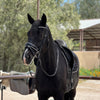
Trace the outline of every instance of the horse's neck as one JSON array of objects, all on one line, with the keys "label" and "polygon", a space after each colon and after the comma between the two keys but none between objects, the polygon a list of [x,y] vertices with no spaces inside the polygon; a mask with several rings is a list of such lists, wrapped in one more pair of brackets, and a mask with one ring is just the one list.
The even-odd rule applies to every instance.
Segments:
[{"label": "horse's neck", "polygon": [[42,66],[46,71],[47,72],[50,74],[54,73],[56,66],[56,52],[55,51],[57,50],[54,50],[54,45],[53,40],[49,45],[47,50],[46,51],[46,52],[41,54],[41,58]]}]

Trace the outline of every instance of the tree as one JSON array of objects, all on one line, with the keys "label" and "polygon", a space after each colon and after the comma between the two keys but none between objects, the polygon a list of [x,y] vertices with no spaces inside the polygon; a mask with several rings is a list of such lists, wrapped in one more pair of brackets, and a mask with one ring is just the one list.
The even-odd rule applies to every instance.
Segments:
[{"label": "tree", "polygon": [[[27,13],[29,13],[36,19],[37,12],[37,8],[36,3],[37,5],[37,0],[0,0],[0,39],[0,68],[1,70],[3,66],[3,71],[9,71],[13,70],[20,71],[24,71],[28,70],[28,67],[24,67],[22,60],[21,60],[25,42],[27,42],[27,32],[30,28],[32,26],[28,23],[27,18]],[[48,21],[47,23],[50,28],[52,34],[55,40],[56,39],[62,39],[66,41],[68,46],[71,47],[72,43],[73,42],[66,37],[66,36],[70,29],[78,26],[79,16],[75,10],[73,9],[75,9],[73,4],[69,4],[65,3],[62,7],[61,4],[62,0],[40,0],[40,14],[41,16],[44,12],[46,14]],[[62,27],[61,29],[61,25],[65,27],[64,30]]]},{"label": "tree", "polygon": [[68,39],[68,37],[66,37],[67,33],[71,30],[73,29],[77,29],[79,27],[79,23],[80,17],[77,11],[75,11],[75,7],[74,3],[69,4],[71,3],[65,3],[61,10],[62,10],[61,13],[62,11],[62,15],[60,17],[60,24],[61,22],[64,27],[65,25],[65,30],[62,31],[62,30],[59,32],[63,34],[61,35],[60,33],[60,38],[61,38],[66,41],[67,44],[70,49],[73,47],[73,42],[72,44],[73,41]]},{"label": "tree", "polygon": [[9,71],[15,69],[15,70],[19,70],[21,67],[22,62],[21,59],[22,51],[24,46],[23,45],[25,42],[26,38],[25,33],[28,31],[26,30],[28,27],[26,19],[25,21],[26,15],[26,11],[27,5],[25,4],[27,4],[26,0],[21,1],[19,0],[1,0],[0,3],[0,16],[1,14],[0,19],[1,19],[0,22],[0,48],[3,48],[0,51],[1,56],[0,59],[1,57],[1,62],[0,67],[5,71]]},{"label": "tree", "polygon": [[100,18],[100,12],[99,14],[100,10],[100,0],[75,0],[76,8],[81,16],[81,19],[89,19],[96,18]]},{"label": "tree", "polygon": [[[60,39],[64,40],[67,44],[69,48],[72,48],[73,44],[72,45],[72,40],[69,40],[67,36],[66,36],[69,31],[74,28],[78,28],[80,16],[78,14],[76,10],[75,12],[75,7],[74,3],[70,4],[68,3],[64,3],[64,5],[60,6],[62,5],[60,4],[64,2],[57,3],[58,2],[54,2],[54,0],[49,1],[51,0],[49,0],[42,2],[42,0],[41,0],[40,11],[41,15],[45,12],[47,16],[48,20],[48,23],[47,23],[49,26],[54,39]],[[44,8],[45,6],[45,10]],[[49,8],[49,12],[48,10]],[[62,29],[61,27],[62,25]]]}]

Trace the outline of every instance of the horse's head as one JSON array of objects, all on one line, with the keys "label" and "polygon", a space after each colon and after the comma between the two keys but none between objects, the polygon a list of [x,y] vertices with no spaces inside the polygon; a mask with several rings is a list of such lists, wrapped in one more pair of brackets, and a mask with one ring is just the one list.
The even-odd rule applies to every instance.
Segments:
[{"label": "horse's head", "polygon": [[23,58],[22,56],[24,64],[30,64],[33,58],[33,57],[37,56],[37,55],[43,47],[44,46],[49,45],[47,44],[48,42],[48,30],[49,30],[46,24],[47,18],[46,20],[46,16],[44,13],[43,15],[41,19],[42,20],[37,20],[35,21],[28,13],[28,20],[32,26],[31,27],[27,34],[28,36],[28,41],[25,46],[25,51],[24,49]]}]

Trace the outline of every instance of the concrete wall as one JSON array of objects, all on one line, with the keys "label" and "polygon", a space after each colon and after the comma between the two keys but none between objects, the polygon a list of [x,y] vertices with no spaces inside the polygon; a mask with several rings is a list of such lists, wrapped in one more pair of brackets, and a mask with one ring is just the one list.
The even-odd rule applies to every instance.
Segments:
[{"label": "concrete wall", "polygon": [[80,64],[80,68],[81,67],[88,69],[99,68],[100,64],[100,51],[74,51],[77,56],[78,56]]}]

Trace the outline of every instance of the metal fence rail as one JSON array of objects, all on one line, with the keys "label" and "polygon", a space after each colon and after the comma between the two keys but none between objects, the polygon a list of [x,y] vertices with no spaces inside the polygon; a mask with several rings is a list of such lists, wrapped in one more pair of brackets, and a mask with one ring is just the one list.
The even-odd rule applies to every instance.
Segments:
[{"label": "metal fence rail", "polygon": [[7,88],[6,87],[2,85],[2,80],[7,79],[20,79],[31,78],[35,78],[35,74],[30,74],[28,75],[10,75],[0,76],[0,83],[1,95],[1,100],[3,100],[3,90]]},{"label": "metal fence rail", "polygon": [[[6,79],[17,79],[30,78],[35,78],[35,74],[31,74],[33,75],[30,74],[28,75],[12,75],[0,76],[0,78],[1,80]],[[96,77],[86,76],[79,76],[79,79],[83,79],[96,80],[100,80],[100,77]],[[5,89],[5,86],[2,86],[2,81],[1,83],[1,87],[0,85],[1,89],[1,100],[3,100],[3,89]]]},{"label": "metal fence rail", "polygon": [[100,80],[100,77],[96,77],[88,76],[79,76],[79,79],[83,79],[94,80]]},{"label": "metal fence rail", "polygon": [[28,78],[32,78],[30,77],[35,78],[35,74],[32,74],[32,77],[29,73],[29,75],[10,75],[0,76],[0,79],[17,79]]},{"label": "metal fence rail", "polygon": [[[29,75],[12,75],[0,76],[0,79],[17,79],[28,78],[32,78],[30,77],[35,78],[35,74],[32,74],[32,77],[29,73]],[[96,80],[100,80],[100,77],[96,77],[88,76],[79,76],[79,79],[85,79]]]}]

